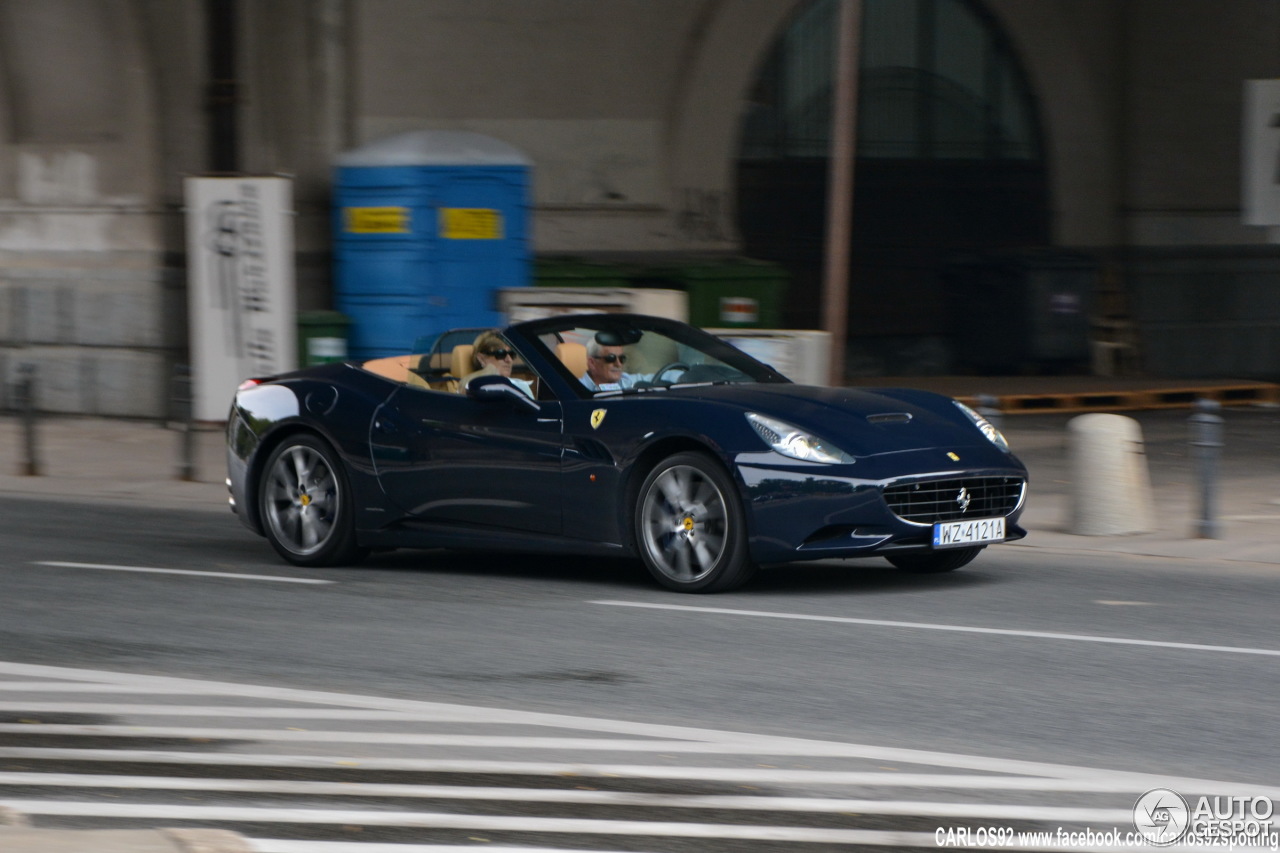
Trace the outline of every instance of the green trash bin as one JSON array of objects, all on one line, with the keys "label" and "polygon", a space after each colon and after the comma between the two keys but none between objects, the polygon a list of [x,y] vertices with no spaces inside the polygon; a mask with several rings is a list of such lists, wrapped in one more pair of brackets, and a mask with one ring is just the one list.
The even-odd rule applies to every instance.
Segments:
[{"label": "green trash bin", "polygon": [[345,361],[348,357],[348,347],[350,319],[338,311],[320,311],[300,312],[298,316],[298,365],[302,367]]},{"label": "green trash bin", "polygon": [[555,288],[576,287],[591,287],[624,288],[634,287],[638,271],[636,267],[623,264],[585,261],[573,258],[542,258],[534,261],[534,286]]},{"label": "green trash bin", "polygon": [[779,264],[748,259],[734,259],[651,268],[644,279],[652,286],[665,286],[687,291],[689,306],[689,323],[704,328],[780,328],[788,274]]}]

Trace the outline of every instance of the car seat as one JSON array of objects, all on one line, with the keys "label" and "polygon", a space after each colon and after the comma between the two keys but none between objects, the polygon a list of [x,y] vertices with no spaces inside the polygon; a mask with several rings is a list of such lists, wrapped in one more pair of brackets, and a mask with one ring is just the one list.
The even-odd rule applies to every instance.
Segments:
[{"label": "car seat", "polygon": [[559,359],[568,369],[575,379],[579,378],[586,374],[587,368],[587,353],[585,345],[575,342],[564,341],[556,344],[556,354]]}]

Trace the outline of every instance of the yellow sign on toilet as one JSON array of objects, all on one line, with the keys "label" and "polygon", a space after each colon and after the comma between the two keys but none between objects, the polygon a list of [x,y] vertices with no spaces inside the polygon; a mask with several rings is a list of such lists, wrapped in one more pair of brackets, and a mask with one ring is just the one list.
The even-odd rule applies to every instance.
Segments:
[{"label": "yellow sign on toilet", "polygon": [[410,233],[411,211],[406,207],[349,207],[344,209],[345,230],[350,233],[370,234],[387,233]]},{"label": "yellow sign on toilet", "polygon": [[501,211],[493,209],[447,208],[440,208],[440,236],[445,239],[489,239],[494,240],[503,238],[503,224]]}]

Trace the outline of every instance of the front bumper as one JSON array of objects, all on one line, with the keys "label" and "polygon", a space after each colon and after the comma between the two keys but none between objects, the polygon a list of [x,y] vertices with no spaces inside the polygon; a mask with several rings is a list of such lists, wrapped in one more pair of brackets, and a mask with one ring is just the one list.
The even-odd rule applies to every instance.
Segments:
[{"label": "front bumper", "polygon": [[893,512],[885,498],[885,489],[894,485],[979,482],[987,477],[1009,482],[1016,478],[1022,486],[997,510],[975,504],[973,514],[957,505],[950,515],[935,520],[949,520],[1000,515],[1006,519],[1005,542],[1023,538],[1027,533],[1017,523],[1025,504],[1027,471],[1015,457],[979,448],[958,454],[979,465],[936,465],[940,454],[937,450],[915,451],[861,459],[856,464],[834,466],[799,463],[773,453],[742,454],[734,461],[744,488],[744,502],[749,519],[751,556],[757,563],[769,563],[932,550],[933,518],[906,519]]}]

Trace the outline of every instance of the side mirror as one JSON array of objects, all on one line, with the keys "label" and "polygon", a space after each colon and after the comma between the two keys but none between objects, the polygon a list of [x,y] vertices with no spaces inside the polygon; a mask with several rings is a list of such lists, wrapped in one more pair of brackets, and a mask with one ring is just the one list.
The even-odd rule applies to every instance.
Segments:
[{"label": "side mirror", "polygon": [[471,379],[466,386],[466,397],[483,402],[498,402],[503,401],[530,409],[532,411],[540,411],[540,405],[517,387],[508,378],[498,375],[479,375]]}]

